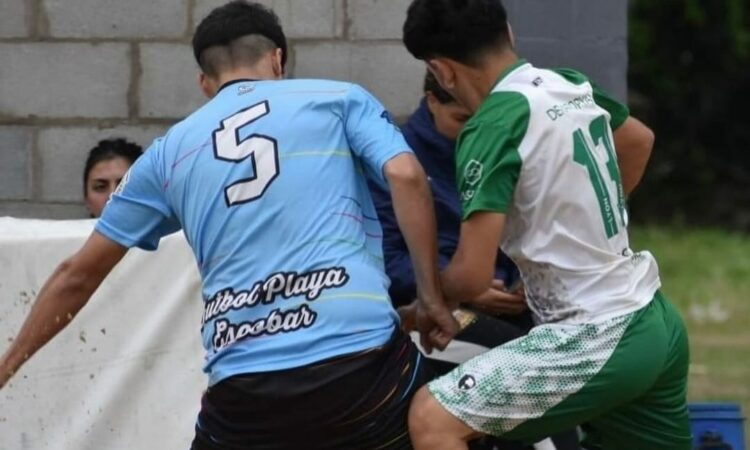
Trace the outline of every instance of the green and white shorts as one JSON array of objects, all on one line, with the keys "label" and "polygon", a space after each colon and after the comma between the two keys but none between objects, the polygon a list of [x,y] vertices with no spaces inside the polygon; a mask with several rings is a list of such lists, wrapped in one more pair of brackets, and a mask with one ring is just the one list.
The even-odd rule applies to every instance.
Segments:
[{"label": "green and white shorts", "polygon": [[586,447],[610,450],[689,450],[691,441],[686,400],[689,350],[684,324],[678,312],[658,291],[652,302],[638,311],[597,324],[570,325],[550,324],[535,327],[529,334],[472,359],[428,385],[430,392],[449,412],[477,431],[510,439],[532,442],[559,431],[582,425],[587,434]]}]

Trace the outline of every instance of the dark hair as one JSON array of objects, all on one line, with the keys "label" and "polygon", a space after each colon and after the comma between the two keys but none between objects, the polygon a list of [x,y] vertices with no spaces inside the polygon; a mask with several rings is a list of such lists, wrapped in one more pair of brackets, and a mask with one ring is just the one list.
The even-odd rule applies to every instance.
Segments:
[{"label": "dark hair", "polygon": [[83,177],[83,185],[84,197],[86,197],[88,176],[95,165],[100,162],[110,160],[118,157],[127,160],[131,166],[143,153],[141,145],[130,142],[122,138],[100,140],[94,148],[92,148],[89,152],[85,165]]},{"label": "dark hair", "polygon": [[437,81],[433,73],[428,70],[425,75],[423,89],[425,93],[429,92],[432,93],[439,102],[439,103],[444,104],[452,103],[456,102],[455,98],[449,93],[442,88]]},{"label": "dark hair", "polygon": [[481,64],[481,57],[489,50],[510,46],[510,33],[507,21],[507,13],[500,0],[414,0],[408,8],[407,17],[403,27],[403,42],[410,53],[418,59],[425,60],[440,56],[447,57],[463,63],[475,66]]},{"label": "dark hair", "polygon": [[257,35],[265,38],[282,50],[282,67],[286,65],[287,55],[287,47],[286,38],[277,16],[272,10],[258,3],[249,2],[242,0],[235,0],[214,9],[197,26],[192,42],[195,59],[200,67],[206,74],[215,75],[220,68],[206,58],[205,51],[212,47],[225,47],[229,49],[228,55],[234,63],[255,62],[257,56],[244,54],[231,48],[231,44],[241,38],[252,35]]}]

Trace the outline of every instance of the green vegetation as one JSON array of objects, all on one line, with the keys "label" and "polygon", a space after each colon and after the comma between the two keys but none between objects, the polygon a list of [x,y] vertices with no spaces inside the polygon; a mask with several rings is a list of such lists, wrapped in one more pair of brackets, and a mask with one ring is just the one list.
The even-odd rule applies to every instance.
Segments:
[{"label": "green vegetation", "polygon": [[[750,236],[718,230],[652,227],[635,227],[630,230],[633,249],[648,249],[655,255],[659,264],[663,285],[663,291],[683,312],[690,334],[692,363],[690,371],[689,394],[691,401],[729,401],[741,403],[744,415],[750,418]],[[745,421],[746,448],[750,448],[750,425]]]},{"label": "green vegetation", "polygon": [[750,210],[740,205],[750,205],[750,159],[746,150],[750,137],[750,111],[747,100],[750,96],[750,5],[747,0],[631,0],[629,19],[629,103],[634,116],[642,119],[656,131],[656,145],[640,191],[631,200],[632,213],[637,222],[652,221],[671,224],[676,218],[686,224],[750,231]]}]

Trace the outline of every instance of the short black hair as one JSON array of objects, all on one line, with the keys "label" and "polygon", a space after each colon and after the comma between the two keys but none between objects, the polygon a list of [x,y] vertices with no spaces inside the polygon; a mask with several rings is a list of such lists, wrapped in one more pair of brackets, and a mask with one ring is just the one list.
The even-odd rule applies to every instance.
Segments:
[{"label": "short black hair", "polygon": [[449,93],[442,88],[433,74],[428,70],[427,70],[424,81],[423,89],[425,93],[429,92],[433,94],[440,104],[447,104],[456,102],[455,98]]},{"label": "short black hair", "polygon": [[[277,16],[272,10],[258,3],[241,0],[235,0],[214,9],[197,26],[192,42],[194,55],[198,64],[206,74],[215,75],[220,68],[206,59],[206,50],[213,47],[228,47],[230,57],[235,59],[234,64],[252,62],[255,55],[242,54],[242,48],[232,48],[232,44],[247,36],[256,35],[266,39],[282,50],[282,67],[286,65],[287,55],[287,45],[286,38]],[[263,39],[255,42],[262,43]]]},{"label": "short black hair", "polygon": [[507,21],[507,13],[500,0],[413,0],[408,9],[406,20],[403,27],[403,42],[410,53],[418,59],[425,60],[441,56],[474,66],[481,62],[481,56],[490,50],[510,46],[510,32]]},{"label": "short black hair", "polygon": [[99,141],[96,146],[89,151],[85,164],[83,176],[83,185],[84,197],[86,197],[88,176],[95,165],[100,162],[118,158],[124,158],[131,166],[143,153],[141,145],[130,142],[123,138],[113,138]]}]

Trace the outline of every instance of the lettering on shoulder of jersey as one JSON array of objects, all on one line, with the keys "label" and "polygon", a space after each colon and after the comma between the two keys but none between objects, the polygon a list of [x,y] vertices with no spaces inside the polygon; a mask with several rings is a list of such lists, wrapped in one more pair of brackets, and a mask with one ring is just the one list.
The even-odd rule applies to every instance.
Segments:
[{"label": "lettering on shoulder of jersey", "polygon": [[572,100],[553,106],[546,111],[547,116],[553,121],[555,121],[565,115],[572,110],[581,110],[586,107],[595,106],[595,101],[592,93],[588,93],[581,96],[572,99]]},{"label": "lettering on shoulder of jersey", "polygon": [[400,132],[401,131],[398,125],[393,119],[392,115],[386,110],[385,110],[381,113],[380,117],[384,119],[398,131]]}]

